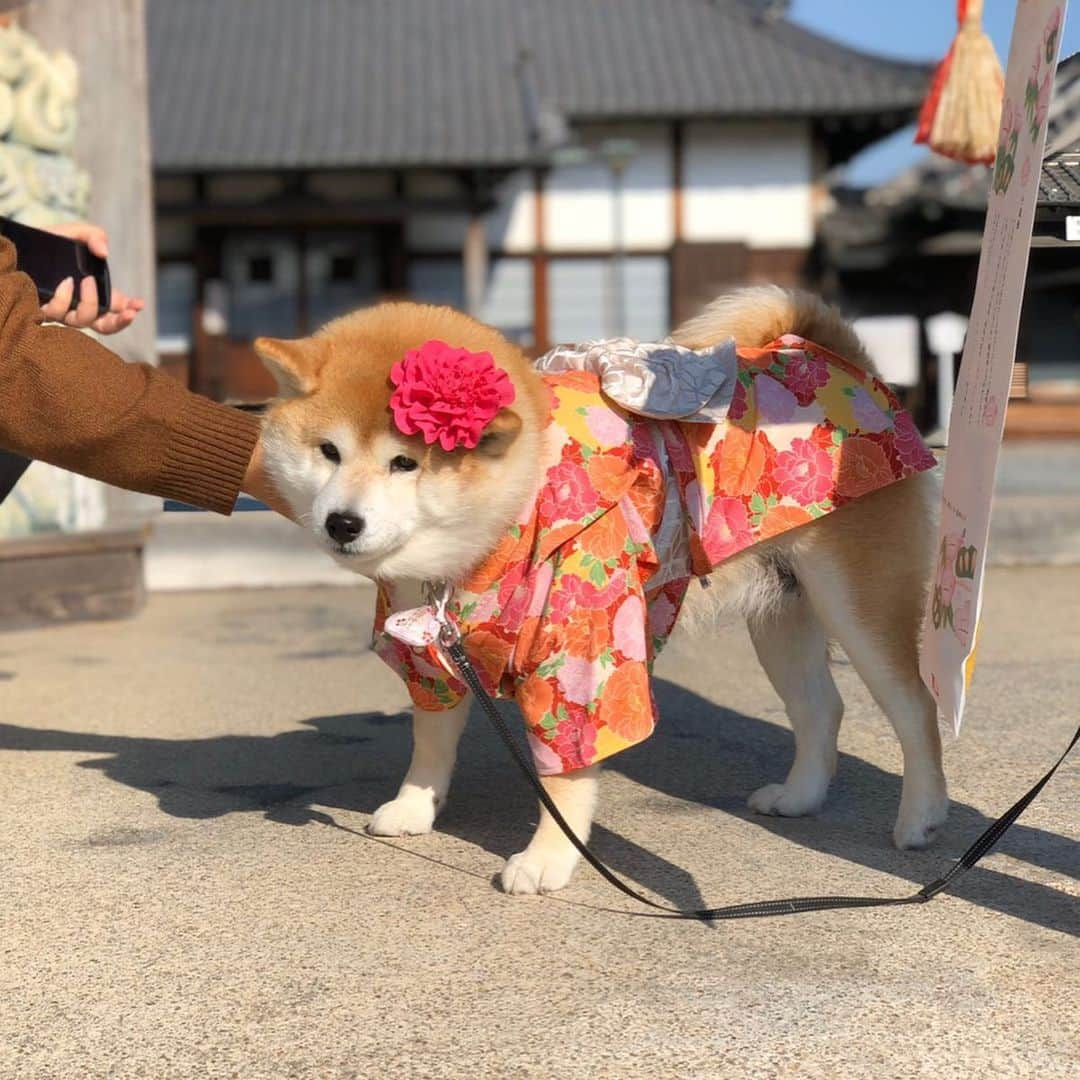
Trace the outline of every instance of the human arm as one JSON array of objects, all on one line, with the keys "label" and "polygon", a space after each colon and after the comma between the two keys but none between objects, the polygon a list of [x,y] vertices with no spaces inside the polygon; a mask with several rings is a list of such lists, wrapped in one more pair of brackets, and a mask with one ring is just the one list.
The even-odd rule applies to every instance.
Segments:
[{"label": "human arm", "polygon": [[[0,447],[124,488],[175,499],[221,513],[229,513],[251,465],[260,429],[258,418],[191,393],[177,381],[147,364],[127,364],[89,337],[58,326],[43,326],[36,290],[27,275],[16,272],[15,249],[7,240],[0,242]],[[252,474],[258,484],[258,468]]]}]

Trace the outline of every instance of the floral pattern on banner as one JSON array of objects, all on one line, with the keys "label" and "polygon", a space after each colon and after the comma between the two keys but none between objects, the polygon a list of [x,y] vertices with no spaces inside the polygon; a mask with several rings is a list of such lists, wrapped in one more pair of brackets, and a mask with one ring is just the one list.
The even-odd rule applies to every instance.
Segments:
[{"label": "floral pattern on banner", "polygon": [[[456,588],[449,608],[484,686],[495,696],[516,698],[526,721],[531,749],[541,775],[580,769],[646,739],[656,725],[656,708],[650,687],[650,666],[674,628],[689,582],[749,546],[824,516],[844,503],[936,465],[910,417],[883,383],[850,363],[805,340],[788,336],[760,349],[739,349],[737,384],[725,422],[714,424],[651,420],[614,406],[601,395],[597,375],[576,370],[543,375],[552,395],[553,456],[529,516],[512,527],[489,558]],[[415,705],[431,712],[453,707],[467,693],[437,646],[412,647],[384,632],[385,619],[396,610],[392,585],[379,586],[374,639],[376,652],[404,677]],[[667,498],[671,484],[680,498]]]}]

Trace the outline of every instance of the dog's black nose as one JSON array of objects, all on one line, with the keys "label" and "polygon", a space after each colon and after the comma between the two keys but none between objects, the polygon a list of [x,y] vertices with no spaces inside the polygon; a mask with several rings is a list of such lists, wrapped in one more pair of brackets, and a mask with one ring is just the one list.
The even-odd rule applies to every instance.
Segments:
[{"label": "dog's black nose", "polygon": [[360,516],[349,513],[332,512],[327,516],[325,524],[326,530],[333,540],[343,546],[356,539],[364,529],[364,521]]}]

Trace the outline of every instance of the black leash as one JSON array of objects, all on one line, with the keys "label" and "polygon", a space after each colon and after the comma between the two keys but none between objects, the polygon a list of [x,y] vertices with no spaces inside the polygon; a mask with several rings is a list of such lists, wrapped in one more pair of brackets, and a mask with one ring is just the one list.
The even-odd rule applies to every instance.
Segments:
[{"label": "black leash", "polygon": [[1020,799],[985,830],[944,876],[928,884],[912,895],[894,898],[822,896],[763,901],[699,910],[685,910],[652,900],[630,886],[606,866],[574,832],[542,785],[529,758],[512,735],[505,720],[480,682],[454,628],[443,625],[448,632],[442,642],[464,681],[468,685],[542,804],[584,859],[604,878],[623,893],[639,902],[664,913],[667,917],[708,921],[786,915],[833,909],[896,906],[926,903],[978,863],[992,848],[1042,790],[1080,739],[1080,726],[1064,752],[1044,776]]}]

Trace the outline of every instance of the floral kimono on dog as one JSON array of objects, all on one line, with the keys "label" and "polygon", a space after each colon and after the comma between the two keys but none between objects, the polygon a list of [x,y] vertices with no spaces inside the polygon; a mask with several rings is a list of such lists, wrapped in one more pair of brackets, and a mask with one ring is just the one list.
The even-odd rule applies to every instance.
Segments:
[{"label": "floral kimono on dog", "polygon": [[[448,608],[484,686],[493,695],[517,698],[538,772],[545,775],[579,769],[644,740],[656,725],[656,706],[650,688],[650,667],[672,631],[690,581],[752,545],[819,518],[854,499],[934,466],[936,461],[891,390],[871,374],[804,339],[788,336],[759,349],[737,349],[732,343],[700,353],[668,344],[647,346],[620,340],[552,351],[537,363],[550,392],[553,455],[534,502],[487,559],[454,589]],[[443,710],[458,703],[467,691],[437,645],[411,646],[387,632],[387,619],[398,610],[392,586],[380,584],[375,625],[375,651],[404,677],[415,705],[424,710]]]}]

